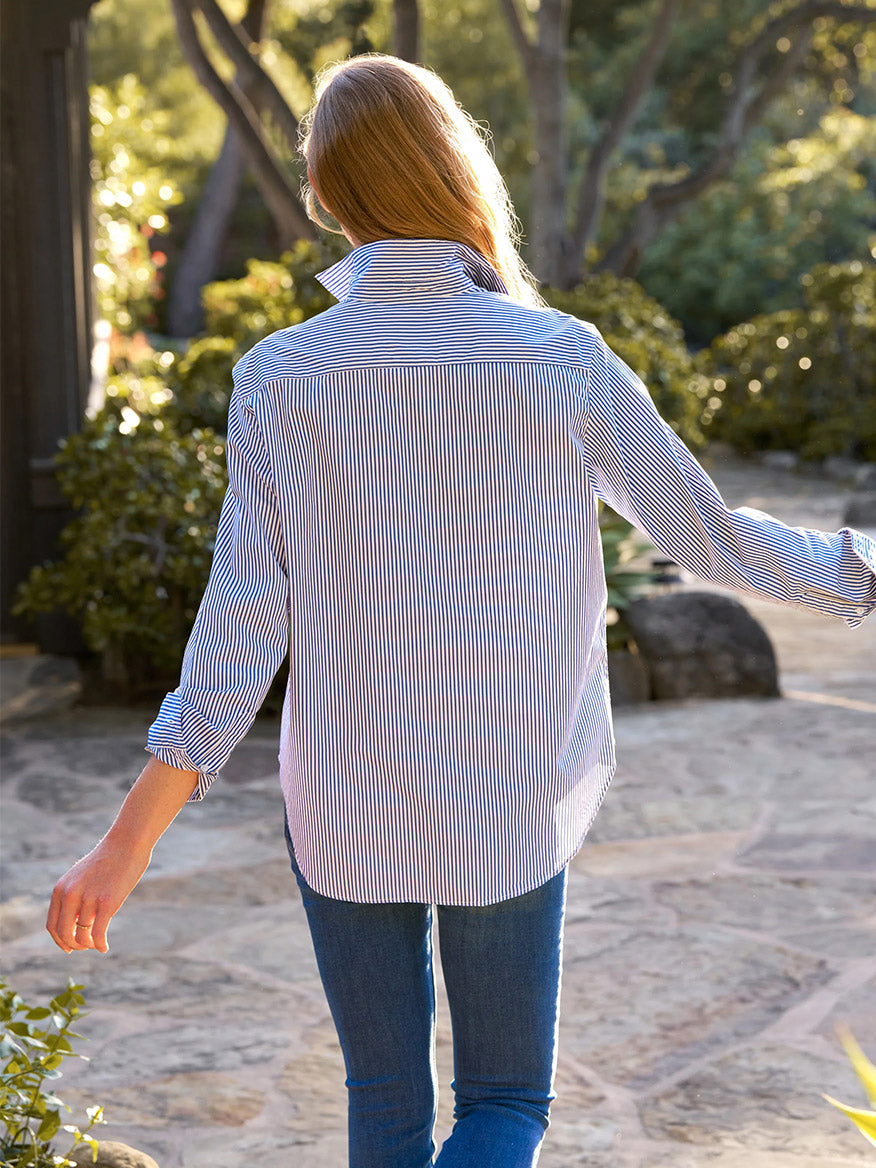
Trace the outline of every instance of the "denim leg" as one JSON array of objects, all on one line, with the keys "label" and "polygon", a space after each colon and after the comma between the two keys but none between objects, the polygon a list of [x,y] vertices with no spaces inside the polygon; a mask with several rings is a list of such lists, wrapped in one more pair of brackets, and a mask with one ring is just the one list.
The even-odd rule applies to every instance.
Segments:
[{"label": "denim leg", "polygon": [[527,894],[487,907],[438,907],[438,928],[441,957],[453,1028],[454,1062],[455,1124],[436,1161],[435,1168],[531,1168],[537,1161],[553,1098],[567,872],[562,873]]},{"label": "denim leg", "polygon": [[308,920],[317,963],[344,1057],[347,1075],[349,1168],[430,1168],[435,1150],[432,1136],[437,1105],[432,1052],[435,1016],[431,934],[431,907],[424,904],[361,904],[324,897],[307,886],[296,864],[287,828],[287,844]]}]

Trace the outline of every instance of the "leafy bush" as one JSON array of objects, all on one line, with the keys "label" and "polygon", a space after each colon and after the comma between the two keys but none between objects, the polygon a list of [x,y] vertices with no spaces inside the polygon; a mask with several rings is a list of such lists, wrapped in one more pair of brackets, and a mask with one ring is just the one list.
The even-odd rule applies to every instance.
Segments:
[{"label": "leafy bush", "polygon": [[0,1015],[3,1025],[0,1047],[3,1069],[0,1078],[0,1114],[5,1126],[5,1134],[0,1136],[0,1162],[4,1168],[60,1168],[74,1164],[69,1158],[52,1150],[52,1140],[62,1128],[73,1140],[70,1150],[83,1143],[97,1151],[97,1142],[87,1133],[96,1125],[104,1122],[101,1107],[87,1108],[88,1122],[83,1131],[74,1124],[62,1124],[61,1111],[72,1111],[46,1084],[61,1077],[60,1065],[66,1057],[84,1058],[73,1051],[71,1039],[81,1038],[71,1028],[84,1003],[81,986],[70,981],[66,990],[51,1000],[48,1006],[31,1007],[4,981],[0,981]]},{"label": "leafy bush", "polygon": [[137,676],[145,685],[150,682],[150,669],[178,671],[180,657],[208,576],[219,512],[227,483],[224,441],[208,428],[182,433],[167,412],[140,413],[127,403],[119,411],[108,409],[86,424],[82,432],[67,439],[57,457],[59,483],[64,494],[80,512],[62,532],[63,560],[36,566],[21,588],[16,611],[30,615],[62,607],[80,618],[86,645],[102,654],[104,678],[126,687],[136,665]]},{"label": "leafy bush", "polygon": [[214,282],[202,290],[207,335],[234,338],[242,354],[263,337],[277,330],[292,326],[323,311],[336,301],[315,276],[338,259],[342,252],[336,244],[301,240],[291,250],[283,253],[278,263],[254,259],[247,261],[247,275],[240,279]]},{"label": "leafy bush", "polygon": [[232,369],[237,360],[262,337],[312,317],[335,302],[315,276],[340,257],[337,245],[301,241],[277,262],[249,260],[245,278],[214,282],[203,289],[207,334],[192,341],[180,357],[170,351],[155,353],[129,372],[110,379],[107,386],[108,406],[128,405],[138,412],[154,413],[160,407],[163,416],[172,418],[180,433],[204,426],[221,433],[225,432],[229,399],[233,386]]},{"label": "leafy bush", "polygon": [[680,325],[634,281],[603,273],[588,278],[572,291],[563,292],[548,288],[542,289],[543,296],[553,307],[594,324],[600,331],[608,344],[638,375],[647,387],[660,413],[687,444],[699,449],[705,444],[700,419],[709,383],[697,370],[685,343]]},{"label": "leafy bush", "polygon": [[757,317],[734,328],[714,342],[706,358],[712,365],[711,393],[704,416],[713,437],[725,440],[743,451],[790,449],[811,460],[836,455],[876,460],[876,265],[854,261],[840,265],[819,265],[801,279],[806,307]]},{"label": "leafy bush", "polygon": [[180,430],[201,426],[207,426],[221,433],[226,430],[229,400],[233,385],[232,368],[244,351],[239,342],[232,337],[222,336],[206,336],[192,342],[182,358],[169,372],[168,382],[172,395],[172,410]]},{"label": "leafy bush", "polygon": [[872,233],[876,207],[874,164],[876,157],[876,119],[831,105],[807,131],[798,102],[808,106],[810,99],[795,92],[777,102],[771,117],[785,119],[772,131],[766,126],[754,132],[729,177],[712,185],[659,233],[648,247],[638,277],[646,288],[683,321],[687,336],[704,345],[743,319],[798,305],[800,276],[820,263],[863,254]]},{"label": "leafy bush", "polygon": [[182,194],[169,176],[172,139],[168,132],[169,111],[153,108],[146,89],[133,74],[126,74],[115,85],[90,87],[91,138],[92,158],[91,170],[95,231],[95,291],[100,315],[123,333],[158,322],[154,303],[165,296],[162,270],[168,257],[160,247],[152,248],[149,241],[169,230],[168,209],[182,202]]}]

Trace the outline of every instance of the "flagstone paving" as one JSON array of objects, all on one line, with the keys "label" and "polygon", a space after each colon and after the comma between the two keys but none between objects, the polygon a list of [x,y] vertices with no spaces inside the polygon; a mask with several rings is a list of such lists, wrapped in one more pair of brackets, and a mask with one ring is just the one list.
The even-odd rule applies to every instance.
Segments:
[{"label": "flagstone paving", "polygon": [[[836,1022],[847,1020],[866,1051],[876,1048],[876,618],[853,633],[838,622],[748,601],[776,645],[785,697],[643,706],[617,712],[619,771],[570,876],[557,1104],[540,1164],[545,1168],[846,1168],[873,1162],[873,1147],[821,1097],[822,1090],[859,1107],[866,1100],[835,1035]],[[343,1069],[285,852],[276,768],[276,723],[260,721],[203,804],[188,806],[157,848],[152,867],[112,927],[110,955],[59,953],[42,929],[47,899],[56,877],[99,836],[145,758],[142,745],[153,710],[82,709],[6,727],[3,773],[3,973],[26,998],[43,999],[61,989],[70,975],[85,984],[90,1013],[80,1027],[91,1062],[70,1065],[58,1089],[68,1103],[105,1104],[109,1137],[143,1148],[165,1168],[344,1168],[345,1158]],[[710,468],[731,505],[755,505],[792,523],[837,528],[846,491],[834,482],[723,460]],[[438,1137],[449,1128],[450,1034],[442,1001],[437,1047],[442,1089]]]}]

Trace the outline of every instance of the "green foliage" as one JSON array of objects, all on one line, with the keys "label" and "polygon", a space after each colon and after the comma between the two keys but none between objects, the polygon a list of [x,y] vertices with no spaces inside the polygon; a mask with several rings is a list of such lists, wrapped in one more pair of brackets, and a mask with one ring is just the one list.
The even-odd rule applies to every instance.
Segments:
[{"label": "green foliage", "polygon": [[[178,361],[171,353],[158,355],[164,366],[158,371],[164,382],[163,389],[156,387],[149,390],[167,403],[167,408],[180,432],[204,426],[223,433],[227,422],[228,403],[233,384],[232,369],[237,360],[263,337],[312,317],[334,303],[334,299],[316,279],[316,275],[342,256],[345,246],[332,240],[325,242],[299,241],[294,248],[283,253],[279,261],[248,260],[247,275],[239,279],[214,282],[203,289],[207,334],[193,341]],[[150,408],[133,403],[135,409]]]},{"label": "green foliage", "polygon": [[[60,488],[79,512],[61,535],[64,559],[35,567],[21,588],[16,611],[31,615],[61,607],[80,618],[87,646],[103,654],[105,678],[125,686],[135,663],[138,680],[150,682],[149,670],[175,672],[207,579],[219,512],[226,487],[225,442],[209,428],[181,432],[170,411],[151,401],[153,383],[144,378],[134,390],[89,421],[81,432],[67,439],[57,457]],[[127,403],[132,400],[141,405],[142,413]]]},{"label": "green foliage", "polygon": [[653,579],[650,572],[637,571],[629,567],[630,562],[640,556],[647,545],[643,538],[628,522],[609,508],[603,505],[600,509],[599,521],[607,590],[607,646],[610,650],[626,648],[632,637],[624,618],[624,611],[631,601]]},{"label": "green foliage", "polygon": [[180,45],[170,0],[100,0],[90,9],[87,28],[90,82],[101,87],[114,87],[121,78],[131,74],[147,95],[144,113],[148,116],[159,110],[162,121],[151,147],[148,143],[138,144],[137,154],[151,161],[161,161],[170,167],[181,187],[186,188],[195,176],[204,177],[206,168],[217,154],[227,124],[224,114],[198,83]]},{"label": "green foliage", "polygon": [[876,265],[854,261],[840,265],[820,265],[801,279],[806,307],[755,317],[718,338],[707,355],[714,371],[704,420],[711,421],[710,434],[746,451],[790,449],[811,460],[837,455],[874,460],[876,456],[876,302]]},{"label": "green foliage", "polygon": [[364,53],[375,49],[367,27],[374,15],[375,5],[374,0],[338,0],[333,6],[322,3],[302,3],[284,5],[273,14],[271,24],[271,46],[295,63],[303,76],[309,79],[326,61]]},{"label": "green foliage", "polygon": [[152,251],[149,240],[170,227],[166,209],[181,202],[182,196],[168,170],[167,160],[159,148],[164,143],[169,154],[168,113],[154,107],[144,87],[133,74],[127,74],[111,86],[91,86],[90,97],[92,158],[91,168],[95,232],[95,289],[100,315],[124,333],[156,322],[155,301],[164,297],[161,272],[167,256],[159,247]]},{"label": "green foliage", "polygon": [[4,981],[0,980],[0,1016],[3,1026],[0,1048],[3,1069],[0,1078],[0,1114],[5,1126],[5,1134],[0,1136],[0,1165],[4,1168],[62,1168],[73,1163],[66,1156],[53,1151],[52,1142],[61,1130],[73,1138],[69,1151],[83,1143],[96,1152],[98,1143],[87,1133],[96,1125],[104,1122],[101,1107],[87,1108],[88,1123],[83,1130],[74,1124],[62,1123],[61,1111],[72,1112],[48,1085],[61,1076],[60,1066],[66,1057],[84,1058],[74,1052],[71,1040],[81,1038],[71,1028],[84,1003],[81,986],[70,981],[66,990],[51,1000],[47,1006],[30,1006]]},{"label": "green foliage", "polygon": [[706,380],[697,372],[684,340],[680,325],[634,281],[604,273],[587,279],[569,293],[544,288],[541,293],[553,307],[596,325],[609,345],[638,375],[647,387],[661,415],[691,447],[698,448],[705,444],[699,421],[703,406],[702,398],[708,388]]},{"label": "green foliage", "polygon": [[185,354],[172,370],[170,381],[174,416],[181,433],[195,427],[207,426],[221,434],[226,430],[229,400],[232,388],[232,368],[244,351],[239,343],[231,336],[206,336],[192,342]]},{"label": "green foliage", "polygon": [[[866,1056],[856,1041],[847,1025],[842,1025],[837,1028],[842,1043],[855,1071],[861,1082],[872,1106],[876,1108],[876,1067]],[[871,1145],[876,1146],[876,1110],[868,1110],[844,1104],[824,1093],[824,1098],[848,1116],[856,1125],[864,1137]]]},{"label": "green foliage", "polygon": [[[873,135],[856,143],[818,122],[831,112],[865,124],[874,110],[874,30],[862,23],[818,19],[801,81],[769,111],[758,134],[751,137],[731,177],[695,202],[649,248],[640,277],[647,289],[683,322],[688,335],[702,345],[743,318],[796,305],[797,277],[817,263],[861,255],[873,223]],[[102,171],[107,167],[109,139],[129,152],[128,173],[156,168],[184,202],[172,219],[165,270],[170,278],[182,238],[226,128],[222,112],[199,85],[179,46],[169,0],[100,0],[89,17],[89,56],[93,82],[111,113],[122,104],[132,112],[126,119],[116,118],[93,143]],[[634,126],[617,150],[608,174],[602,230],[589,258],[596,259],[624,232],[637,203],[653,182],[679,177],[699,167],[714,145],[741,47],[785,2],[703,0],[680,6],[671,45]],[[449,80],[462,103],[491,128],[496,157],[524,223],[530,218],[529,187],[539,145],[533,141],[531,92],[501,8],[494,0],[421,0],[423,59]],[[615,106],[654,20],[653,0],[574,0],[571,9],[569,63],[570,192],[574,192],[591,147]],[[369,48],[392,51],[392,7],[384,0],[293,0],[272,6],[259,58],[297,116],[310,104],[313,71],[327,61]],[[255,182],[247,177],[223,257],[223,275],[241,271],[245,256],[271,257],[272,225]],[[160,325],[161,304],[151,304],[158,320],[144,319],[137,282],[165,291],[142,259],[142,241],[133,240],[134,256],[101,296],[115,298],[133,322]],[[206,47],[224,77],[234,70],[202,23]],[[778,45],[763,58],[762,75],[769,77],[783,58]],[[221,0],[231,21],[242,17],[246,0]],[[523,22],[533,31],[537,5],[520,5]],[[298,162],[284,149],[279,154],[292,176],[300,176]],[[818,155],[813,166],[798,157],[814,143]],[[150,225],[131,205],[131,223]]]},{"label": "green foliage", "polygon": [[876,120],[841,109],[823,114],[808,133],[801,124],[794,134],[793,122],[802,122],[804,111],[795,104],[804,97],[794,96],[794,109],[785,116],[790,140],[766,126],[754,140],[727,180],[715,185],[665,228],[648,250],[638,277],[647,290],[685,323],[690,339],[703,344],[753,314],[800,305],[800,276],[822,261],[865,255],[876,238],[872,234],[876,211]]},{"label": "green foliage", "polygon": [[301,322],[330,307],[336,301],[317,280],[316,275],[338,259],[346,248],[333,241],[310,242],[301,240],[292,249],[283,253],[278,263],[252,259],[247,262],[247,275],[239,279],[213,282],[203,290],[206,330],[209,335],[235,339],[242,354],[265,335]]}]

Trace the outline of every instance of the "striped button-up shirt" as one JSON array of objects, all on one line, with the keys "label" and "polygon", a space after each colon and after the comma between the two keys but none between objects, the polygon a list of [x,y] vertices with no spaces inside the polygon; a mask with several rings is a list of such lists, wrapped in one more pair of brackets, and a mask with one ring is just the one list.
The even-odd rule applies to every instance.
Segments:
[{"label": "striped button-up shirt", "polygon": [[172,766],[199,771],[199,799],[248,729],[286,652],[291,665],[281,727],[280,775],[295,854],[307,882],[321,894],[358,902],[409,901],[481,906],[531,890],[560,871],[580,846],[606,791],[615,765],[606,658],[606,593],[597,512],[598,497],[634,523],[667,556],[701,578],[754,595],[835,615],[855,627],[876,607],[876,543],[855,531],[832,534],[790,528],[760,512],[728,509],[708,476],[657,412],[639,378],[608,348],[595,327],[552,309],[526,306],[510,298],[494,268],[468,246],[441,240],[395,240],[359,246],[320,277],[340,302],[319,316],[261,339],[234,367],[227,450],[229,479],[209,582],[184,656],[180,685],[164,702],[148,736],[149,750]]}]

